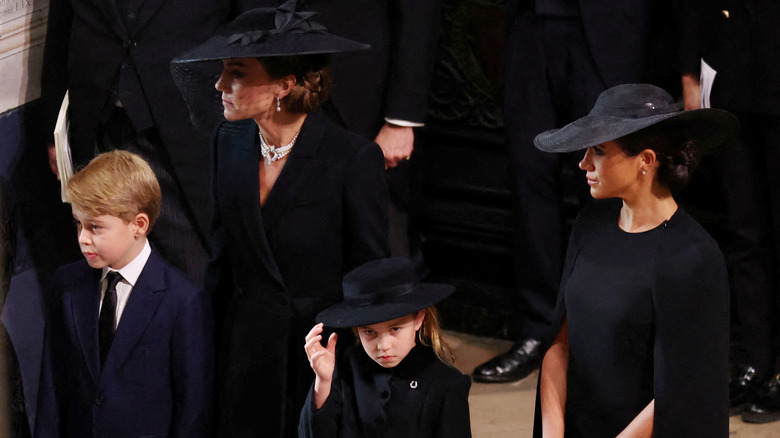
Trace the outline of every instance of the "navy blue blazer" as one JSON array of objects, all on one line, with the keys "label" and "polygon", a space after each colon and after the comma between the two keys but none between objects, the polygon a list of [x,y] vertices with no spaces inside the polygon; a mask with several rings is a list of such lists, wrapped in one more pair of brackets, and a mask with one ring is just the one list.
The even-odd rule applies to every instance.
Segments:
[{"label": "navy blue blazer", "polygon": [[63,436],[75,438],[183,437],[192,438],[209,436],[213,388],[213,318],[210,300],[204,292],[153,250],[132,292],[119,322],[112,345],[102,371],[99,362],[98,331],[100,270],[92,268],[83,260],[60,268],[55,274],[54,286],[59,303],[47,334],[47,349],[37,436]]}]

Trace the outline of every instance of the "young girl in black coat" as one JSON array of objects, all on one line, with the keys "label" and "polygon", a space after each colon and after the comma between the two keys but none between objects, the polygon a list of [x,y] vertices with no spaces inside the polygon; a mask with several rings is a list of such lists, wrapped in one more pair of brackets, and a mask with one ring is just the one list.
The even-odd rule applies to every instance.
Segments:
[{"label": "young girl in black coat", "polygon": [[[300,438],[333,437],[471,437],[468,398],[470,379],[452,366],[452,356],[442,337],[434,304],[452,293],[455,288],[445,285],[418,282],[412,263],[407,259],[391,258],[370,262],[346,274],[343,283],[344,301],[328,308],[316,316],[321,323],[314,326],[306,337],[305,349],[316,378],[300,416],[299,433]],[[331,328],[353,327],[362,347],[354,345],[336,353],[337,333],[330,334],[326,347],[321,344],[324,326]]]}]

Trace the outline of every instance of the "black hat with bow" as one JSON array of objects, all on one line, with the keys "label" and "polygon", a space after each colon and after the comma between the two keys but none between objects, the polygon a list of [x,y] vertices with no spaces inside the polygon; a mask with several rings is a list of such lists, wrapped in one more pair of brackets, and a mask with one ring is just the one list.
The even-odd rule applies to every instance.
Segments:
[{"label": "black hat with bow", "polygon": [[192,120],[199,125],[212,125],[223,120],[221,99],[214,86],[222,69],[221,60],[235,58],[253,58],[326,54],[368,49],[370,45],[361,43],[329,33],[324,26],[311,19],[318,13],[309,11],[295,11],[296,1],[290,0],[276,8],[258,8],[244,12],[200,45],[184,53],[171,61],[171,69],[174,79],[190,109]]}]

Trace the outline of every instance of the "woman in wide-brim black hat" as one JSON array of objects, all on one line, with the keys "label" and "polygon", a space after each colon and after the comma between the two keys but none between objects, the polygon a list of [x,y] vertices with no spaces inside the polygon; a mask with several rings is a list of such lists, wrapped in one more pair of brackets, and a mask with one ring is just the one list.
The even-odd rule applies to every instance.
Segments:
[{"label": "woman in wide-brim black hat", "polygon": [[[344,300],[322,311],[316,318],[320,322],[312,328],[306,337],[305,350],[316,376],[300,418],[299,437],[361,438],[374,436],[431,438],[436,437],[467,438],[471,436],[468,401],[470,379],[452,366],[454,359],[442,336],[434,305],[454,292],[454,286],[420,282],[411,261],[403,258],[390,258],[366,263],[347,274],[343,280]],[[350,345],[340,354],[336,353],[337,333],[331,334],[325,347],[321,343],[325,328],[353,328],[361,345]]]},{"label": "woman in wide-brim black hat", "polygon": [[540,372],[534,437],[543,436],[604,436],[722,437],[728,436],[728,383],[729,289],[724,261],[716,243],[696,221],[679,207],[671,193],[688,183],[700,155],[734,140],[738,127],[735,117],[722,110],[683,111],[664,90],[650,85],[628,83],[603,91],[590,114],[560,129],[539,134],[534,141],[539,149],[551,152],[585,151],[579,166],[584,172],[592,196],[598,200],[582,210],[573,227],[552,328]]},{"label": "woman in wide-brim black hat", "polygon": [[319,107],[326,99],[331,82],[328,66],[332,53],[360,50],[368,46],[333,35],[314,21],[314,13],[295,11],[294,0],[276,8],[264,8],[247,11],[211,38],[172,62],[171,68],[195,119],[208,123],[222,117],[213,139],[213,259],[206,274],[206,286],[214,295],[218,327],[217,436],[296,436],[297,419],[313,376],[300,344],[316,314],[342,298],[341,279],[346,272],[367,261],[388,256],[388,201],[382,152],[377,145],[329,123]]}]

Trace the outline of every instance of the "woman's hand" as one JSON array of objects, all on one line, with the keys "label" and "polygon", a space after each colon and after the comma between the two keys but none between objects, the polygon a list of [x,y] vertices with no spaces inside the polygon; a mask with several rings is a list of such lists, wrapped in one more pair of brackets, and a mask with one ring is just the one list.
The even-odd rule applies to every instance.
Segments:
[{"label": "woman's hand", "polygon": [[337,335],[335,332],[330,335],[326,347],[321,346],[323,327],[323,323],[319,323],[312,328],[305,338],[306,342],[304,347],[311,366],[315,374],[314,391],[314,401],[317,409],[321,408],[324,403],[327,399],[330,393],[332,378],[335,366],[335,352],[337,339]]}]

